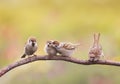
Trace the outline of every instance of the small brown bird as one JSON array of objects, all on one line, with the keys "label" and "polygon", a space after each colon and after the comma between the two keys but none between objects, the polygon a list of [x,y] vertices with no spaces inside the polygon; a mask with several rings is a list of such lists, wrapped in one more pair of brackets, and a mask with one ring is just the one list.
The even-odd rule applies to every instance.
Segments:
[{"label": "small brown bird", "polygon": [[57,52],[63,56],[71,56],[74,52],[76,49],[80,44],[74,44],[67,42],[63,42],[53,41],[53,43],[52,43],[54,48],[58,51]]},{"label": "small brown bird", "polygon": [[51,40],[50,40],[46,42],[44,50],[48,55],[52,56],[56,56],[57,55],[57,51],[52,45],[53,41]]},{"label": "small brown bird", "polygon": [[95,61],[98,61],[102,55],[103,57],[104,55],[102,49],[102,47],[99,43],[100,33],[96,34],[94,34],[94,42],[89,51],[89,61],[93,61],[91,62]]},{"label": "small brown bird", "polygon": [[32,37],[31,37],[27,40],[27,44],[26,42],[24,49],[24,53],[21,58],[25,58],[26,54],[27,55],[29,56],[34,54],[37,50],[38,46],[37,45],[36,38]]}]

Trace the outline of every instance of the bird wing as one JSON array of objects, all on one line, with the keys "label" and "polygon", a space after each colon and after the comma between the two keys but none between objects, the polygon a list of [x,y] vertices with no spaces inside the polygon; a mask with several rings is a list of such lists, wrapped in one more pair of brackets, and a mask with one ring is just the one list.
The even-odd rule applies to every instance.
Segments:
[{"label": "bird wing", "polygon": [[74,50],[76,47],[77,46],[71,43],[66,43],[63,45],[63,49],[64,48],[68,50]]}]

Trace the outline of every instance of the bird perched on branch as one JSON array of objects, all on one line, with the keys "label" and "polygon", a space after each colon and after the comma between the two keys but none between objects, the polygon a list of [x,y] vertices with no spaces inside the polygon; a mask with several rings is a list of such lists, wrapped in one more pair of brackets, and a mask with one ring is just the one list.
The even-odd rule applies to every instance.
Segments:
[{"label": "bird perched on branch", "polygon": [[34,54],[37,50],[38,46],[37,45],[36,38],[32,37],[28,38],[28,39],[25,45],[24,49],[24,53],[21,57],[21,58],[25,58],[27,54],[29,56]]},{"label": "bird perched on branch", "polygon": [[52,45],[57,51],[57,52],[63,56],[71,56],[74,52],[76,49],[80,44],[75,44],[64,42],[53,41],[52,44]]},{"label": "bird perched on branch", "polygon": [[56,56],[57,54],[57,50],[52,46],[53,44],[52,45],[53,41],[51,40],[50,40],[46,42],[44,50],[48,55],[52,56]]},{"label": "bird perched on branch", "polygon": [[94,34],[94,40],[93,44],[90,49],[89,52],[89,61],[93,61],[91,62],[95,61],[98,61],[102,55],[103,57],[104,55],[102,49],[102,47],[99,43],[100,33],[96,34]]}]

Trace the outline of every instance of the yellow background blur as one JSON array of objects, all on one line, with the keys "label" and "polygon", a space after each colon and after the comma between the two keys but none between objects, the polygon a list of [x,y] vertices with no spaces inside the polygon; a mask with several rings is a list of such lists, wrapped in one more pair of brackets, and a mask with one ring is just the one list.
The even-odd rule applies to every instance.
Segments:
[{"label": "yellow background blur", "polygon": [[[47,40],[52,40],[50,39],[56,40],[77,43],[81,43],[80,48],[75,52],[74,57],[80,59],[88,59],[88,52],[89,48],[93,41],[93,33],[100,32],[101,34],[100,42],[102,44],[105,55],[103,59],[107,59],[116,61],[120,61],[120,5],[120,0],[0,0],[0,69],[16,61],[21,60],[21,55],[23,54],[23,50],[24,44],[29,36],[36,36],[39,46],[39,48],[36,54],[44,55],[45,53],[43,49],[45,44]],[[0,84],[120,84],[120,74],[119,76],[120,69],[119,67],[96,65],[89,66],[81,65],[60,61],[40,61],[36,62],[21,66],[9,72],[0,78]]]}]

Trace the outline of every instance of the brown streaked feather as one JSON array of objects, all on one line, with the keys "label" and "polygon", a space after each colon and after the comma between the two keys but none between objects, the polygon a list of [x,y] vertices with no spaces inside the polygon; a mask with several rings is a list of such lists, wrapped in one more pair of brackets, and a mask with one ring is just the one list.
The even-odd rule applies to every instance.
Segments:
[{"label": "brown streaked feather", "polygon": [[100,34],[98,33],[99,34],[95,34],[95,44],[98,45],[99,41]]},{"label": "brown streaked feather", "polygon": [[65,43],[63,46],[63,48],[67,49],[68,50],[74,50],[76,48],[73,44],[69,43]]},{"label": "brown streaked feather", "polygon": [[67,49],[69,45],[70,44],[66,44],[66,42],[63,46],[63,48]]},{"label": "brown streaked feather", "polygon": [[58,46],[60,43],[57,41],[53,41],[53,45],[54,44]]},{"label": "brown streaked feather", "polygon": [[94,40],[93,47],[100,45],[99,44],[100,33],[96,34],[95,32],[94,34]]}]

